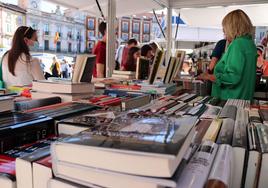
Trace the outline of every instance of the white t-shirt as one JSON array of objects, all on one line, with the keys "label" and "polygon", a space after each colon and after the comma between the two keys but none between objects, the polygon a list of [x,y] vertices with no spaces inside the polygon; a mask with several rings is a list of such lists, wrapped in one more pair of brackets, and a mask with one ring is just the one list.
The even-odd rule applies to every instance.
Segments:
[{"label": "white t-shirt", "polygon": [[2,64],[2,68],[3,80],[5,84],[6,87],[14,86],[18,86],[31,85],[33,80],[43,80],[45,79],[42,71],[40,65],[39,60],[36,58],[31,58],[29,63],[26,62],[26,55],[22,54],[18,59],[15,66],[15,76],[10,73],[8,69],[8,53],[6,56],[5,54]]}]

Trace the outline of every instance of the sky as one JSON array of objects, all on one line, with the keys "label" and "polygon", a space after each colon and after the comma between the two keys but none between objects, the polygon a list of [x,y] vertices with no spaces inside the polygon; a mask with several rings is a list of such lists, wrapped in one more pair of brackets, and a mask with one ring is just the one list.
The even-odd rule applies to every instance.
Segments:
[{"label": "sky", "polygon": [[[56,4],[51,3],[46,1],[41,1],[41,10],[45,12],[49,12],[50,13],[51,11],[56,9]],[[18,4],[18,0],[0,0],[0,2],[9,3],[9,4],[13,4],[17,5]],[[66,9],[67,8],[61,7],[61,9],[62,11]]]}]

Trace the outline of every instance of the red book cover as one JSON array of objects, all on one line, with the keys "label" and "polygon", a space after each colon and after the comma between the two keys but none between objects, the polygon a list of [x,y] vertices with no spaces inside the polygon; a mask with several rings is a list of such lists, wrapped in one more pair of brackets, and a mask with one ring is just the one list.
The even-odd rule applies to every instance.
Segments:
[{"label": "red book cover", "polygon": [[118,84],[112,84],[110,87],[110,88],[115,89],[121,89],[136,90],[140,90],[141,88],[141,86],[137,85],[132,85]]},{"label": "red book cover", "polygon": [[47,156],[47,157],[41,159],[37,161],[35,162],[39,164],[40,164],[49,168],[52,168],[52,160],[51,156]]},{"label": "red book cover", "polygon": [[10,156],[0,155],[0,174],[5,174],[10,175],[15,177],[15,158],[9,157]]}]

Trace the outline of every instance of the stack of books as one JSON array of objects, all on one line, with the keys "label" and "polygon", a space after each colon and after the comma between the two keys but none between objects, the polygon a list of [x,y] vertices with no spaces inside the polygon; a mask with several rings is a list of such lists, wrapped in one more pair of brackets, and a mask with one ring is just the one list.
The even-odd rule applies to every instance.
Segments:
[{"label": "stack of books", "polygon": [[57,96],[61,98],[62,102],[67,102],[74,101],[79,99],[88,98],[92,96],[95,90],[94,84],[85,82],[75,83],[68,81],[56,81],[44,80],[41,80],[37,81],[33,81],[32,92],[32,99],[38,99],[42,98],[55,97]]},{"label": "stack of books", "polygon": [[164,84],[163,82],[159,82],[152,84],[147,83],[149,82],[144,82],[140,84],[141,86],[141,91],[148,93],[155,93],[163,95],[173,94],[177,91],[177,87],[175,83]]},{"label": "stack of books", "polygon": [[117,78],[118,80],[118,78],[122,79],[131,80],[136,78],[136,72],[128,71],[124,71],[114,70],[112,76],[112,78]]},{"label": "stack of books", "polygon": [[33,82],[32,90],[32,98],[34,99],[52,97],[58,96],[62,98],[62,102],[68,102],[76,100],[83,98],[89,98],[94,92],[94,84],[91,84],[92,75],[94,67],[95,61],[95,56],[91,55],[78,55],[76,61],[73,75],[71,80],[55,78],[53,78],[50,80],[41,80]]},{"label": "stack of books", "polygon": [[9,96],[0,96],[0,113],[4,112],[11,111],[14,109],[14,103],[13,99],[14,101],[13,97]]},{"label": "stack of books", "polygon": [[[79,133],[52,144],[51,148],[53,172],[56,178],[64,179],[85,186],[95,185],[105,187],[176,187],[176,181],[182,167],[183,156],[190,144],[195,132],[195,125],[197,121],[197,117],[182,118],[174,120],[167,118],[155,116],[148,116],[138,113],[136,114],[130,113],[116,117],[109,125],[105,124],[94,131],[90,130]],[[55,182],[60,180],[51,180]]]}]

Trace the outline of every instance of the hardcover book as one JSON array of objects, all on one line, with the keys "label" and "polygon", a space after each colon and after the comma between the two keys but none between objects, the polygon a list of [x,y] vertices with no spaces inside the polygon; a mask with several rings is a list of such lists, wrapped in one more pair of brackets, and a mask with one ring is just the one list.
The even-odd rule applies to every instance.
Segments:
[{"label": "hardcover book", "polygon": [[208,177],[211,168],[216,154],[217,153],[218,145],[210,141],[206,141],[202,143],[202,144],[197,150],[194,155],[190,160],[190,161],[187,165],[182,172],[181,176],[179,178],[177,188],[198,187],[204,187]]},{"label": "hardcover book", "polygon": [[233,120],[229,118],[225,118],[227,119],[223,119],[223,121],[220,132],[219,133],[217,140],[217,144],[225,144],[232,145],[233,136],[235,123],[234,120]]},{"label": "hardcover book", "polygon": [[267,125],[261,124],[257,124],[256,127],[259,140],[261,152],[262,152],[262,157],[260,171],[258,183],[258,188],[263,188],[267,187],[268,183],[267,177],[268,171],[267,162],[268,164],[268,129]]},{"label": "hardcover book", "polygon": [[225,105],[222,110],[219,116],[221,118],[230,118],[234,120],[236,120],[237,107],[233,105]]},{"label": "hardcover book", "polygon": [[136,75],[136,79],[143,80],[147,80],[149,78],[150,66],[150,61],[142,57],[140,57],[137,61]]},{"label": "hardcover book", "polygon": [[13,113],[8,113],[6,114],[1,114],[0,119],[0,153],[2,153],[13,148],[17,146],[22,146],[20,145],[31,143],[51,135],[55,134],[54,129],[54,124],[52,119],[48,117],[41,116],[33,114]]},{"label": "hardcover book", "polygon": [[15,163],[15,159],[5,155],[0,155],[0,183],[1,187],[6,188],[16,188]]},{"label": "hardcover book", "polygon": [[221,107],[215,106],[208,106],[208,107],[204,113],[202,114],[200,118],[203,119],[215,119],[217,118],[219,113],[220,113],[221,109]]},{"label": "hardcover book", "polygon": [[0,113],[3,112],[12,111],[14,108],[14,98],[10,96],[1,96],[0,94]]},{"label": "hardcover book", "polygon": [[[102,130],[99,134],[85,131],[56,143],[52,145],[52,158],[61,161],[109,170],[137,175],[160,177],[172,177],[190,143],[195,130],[194,127],[197,117],[192,117],[191,124],[182,123],[178,120],[174,121],[170,119],[166,119],[153,117],[149,117],[145,118],[136,118],[137,120],[130,123],[126,122],[123,124],[124,119],[113,120],[113,126],[108,127],[106,132]],[[69,153],[80,153],[79,161],[77,157]],[[81,156],[91,156],[92,160]],[[163,169],[160,171],[156,169]]]},{"label": "hardcover book", "polygon": [[207,188],[224,187],[228,188],[231,187],[232,171],[232,165],[233,155],[233,151],[231,146],[226,144],[223,144],[218,147],[218,151],[215,158],[212,168],[209,175],[208,180],[205,187]]},{"label": "hardcover book", "polygon": [[94,55],[77,55],[75,66],[72,78],[72,81],[73,83],[84,82],[90,83],[92,78],[93,71],[95,63],[96,56]]},{"label": "hardcover book", "polygon": [[258,137],[256,127],[254,124],[249,124],[247,127],[249,147],[248,161],[247,162],[246,169],[245,182],[244,187],[248,188],[253,187],[257,187],[259,176],[261,164],[261,151]]},{"label": "hardcover book", "polygon": [[208,140],[213,141],[211,142],[216,142],[217,137],[221,127],[222,121],[221,119],[214,119],[211,124],[203,138],[203,141]]},{"label": "hardcover book", "polygon": [[153,84],[156,78],[156,77],[159,67],[162,63],[164,59],[164,52],[158,48],[156,51],[154,59],[152,68],[149,78],[149,84]]}]

